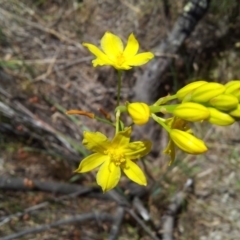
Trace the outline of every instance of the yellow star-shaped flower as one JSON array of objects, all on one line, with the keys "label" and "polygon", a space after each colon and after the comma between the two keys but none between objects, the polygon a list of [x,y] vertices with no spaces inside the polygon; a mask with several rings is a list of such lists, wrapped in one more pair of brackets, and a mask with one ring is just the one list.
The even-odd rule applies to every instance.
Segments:
[{"label": "yellow star-shaped flower", "polygon": [[140,167],[136,164],[134,160],[144,156],[150,152],[151,148],[151,141],[142,141],[130,142],[130,138],[132,130],[129,126],[126,130],[118,132],[115,136],[111,142],[106,136],[99,132],[84,132],[83,145],[88,149],[94,152],[96,152],[82,160],[78,168],[75,172],[81,173],[90,171],[100,166],[96,179],[98,184],[102,187],[103,192],[109,191],[114,188],[118,183],[120,179],[121,174],[121,170],[125,173],[128,178],[137,183],[141,185],[146,185],[147,183],[146,177]]},{"label": "yellow star-shaped flower", "polygon": [[116,70],[127,70],[132,68],[132,66],[139,66],[144,64],[151,60],[155,56],[150,52],[146,52],[138,54],[137,53],[139,49],[139,44],[135,37],[133,33],[129,36],[126,47],[124,49],[122,40],[117,36],[107,31],[101,39],[101,45],[102,51],[96,46],[92,44],[88,43],[83,43],[83,46],[87,47],[90,52],[97,57],[92,62],[94,67],[98,66],[109,65],[113,66]]}]

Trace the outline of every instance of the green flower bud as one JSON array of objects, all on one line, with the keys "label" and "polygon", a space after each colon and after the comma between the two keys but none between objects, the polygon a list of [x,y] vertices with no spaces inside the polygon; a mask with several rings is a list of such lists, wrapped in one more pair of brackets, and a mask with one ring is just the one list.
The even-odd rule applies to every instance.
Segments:
[{"label": "green flower bud", "polygon": [[202,85],[208,83],[205,81],[195,81],[197,82],[193,82],[189,84],[188,84],[179,90],[178,91],[176,94],[178,99],[182,101],[184,98],[194,90]]},{"label": "green flower bud", "polygon": [[224,86],[221,84],[213,82],[202,85],[193,92],[191,97],[191,101],[198,102],[202,103],[207,102],[211,99],[221,94],[225,91],[225,86]]},{"label": "green flower bud", "polygon": [[197,138],[191,134],[177,129],[172,129],[169,134],[173,142],[182,150],[187,153],[192,154],[199,154],[203,153],[207,151],[207,148],[205,144],[202,140]]},{"label": "green flower bud", "polygon": [[192,102],[186,102],[179,105],[174,109],[173,114],[178,117],[187,121],[193,122],[200,121],[204,120],[209,118],[210,115],[210,111],[204,106],[200,104]]},{"label": "green flower bud", "polygon": [[150,115],[150,110],[148,105],[144,103],[140,102],[135,102],[137,103],[131,103],[127,104],[127,110],[133,121],[136,125],[143,125],[147,123],[149,119]]},{"label": "green flower bud", "polygon": [[207,121],[213,124],[219,125],[222,126],[227,126],[233,124],[235,121],[236,120],[227,113],[222,112],[214,108],[210,108],[209,106],[210,115],[209,119]]},{"label": "green flower bud", "polygon": [[209,104],[213,107],[218,109],[219,110],[225,111],[229,111],[236,108],[238,104],[238,98],[230,94],[221,94],[213,98],[209,101]]},{"label": "green flower bud", "polygon": [[236,108],[233,110],[227,113],[230,115],[237,118],[240,118],[240,104],[238,104]]}]

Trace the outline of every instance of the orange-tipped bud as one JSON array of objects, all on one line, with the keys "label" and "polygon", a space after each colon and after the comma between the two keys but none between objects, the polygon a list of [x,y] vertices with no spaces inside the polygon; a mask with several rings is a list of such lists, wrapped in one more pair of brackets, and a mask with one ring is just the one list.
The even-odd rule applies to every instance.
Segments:
[{"label": "orange-tipped bud", "polygon": [[88,112],[80,110],[70,110],[66,112],[66,114],[71,115],[77,115],[75,114],[79,115],[83,115],[93,119],[95,116],[93,113]]}]

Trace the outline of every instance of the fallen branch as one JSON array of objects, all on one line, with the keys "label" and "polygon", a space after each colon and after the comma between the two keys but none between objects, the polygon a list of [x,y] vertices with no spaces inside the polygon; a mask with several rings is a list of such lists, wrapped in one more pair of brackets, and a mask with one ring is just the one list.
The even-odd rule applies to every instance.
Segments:
[{"label": "fallen branch", "polygon": [[64,195],[60,197],[55,198],[55,197],[50,199],[49,201],[45,201],[41,203],[34,205],[28,208],[21,212],[17,212],[17,213],[6,216],[1,217],[0,220],[0,226],[1,226],[7,223],[13,219],[17,217],[19,218],[20,217],[24,216],[25,214],[29,214],[43,208],[47,207],[50,203],[50,201],[59,202],[60,202],[66,199],[80,196],[81,195],[87,193],[82,190],[80,190],[80,191],[65,195]]},{"label": "fallen branch", "polygon": [[69,194],[73,193],[78,192],[81,194],[87,193],[93,190],[93,188],[83,186],[74,184],[63,183],[46,181],[33,180],[26,178],[18,178],[4,177],[0,177],[0,189],[5,190],[25,191],[34,190],[38,190],[47,192],[51,192],[57,194]]},{"label": "fallen branch", "polygon": [[3,190],[26,191],[39,191],[50,192],[56,194],[62,194],[64,195],[69,194],[73,194],[78,193],[78,195],[83,195],[89,197],[101,199],[106,200],[111,200],[117,202],[121,206],[131,207],[127,199],[120,195],[117,191],[113,190],[103,194],[102,193],[99,187],[87,187],[75,184],[63,183],[56,182],[50,181],[44,181],[34,180],[26,178],[20,178],[6,177],[2,176],[0,179],[0,189]]},{"label": "fallen branch", "polygon": [[77,215],[73,217],[61,220],[48,224],[43,225],[38,227],[25,230],[11,235],[0,238],[0,240],[10,240],[14,239],[30,234],[35,234],[41,232],[46,231],[52,228],[62,226],[60,225],[64,225],[79,222],[77,223],[81,222],[93,220],[100,221],[113,221],[114,218],[110,214],[106,213],[86,213],[88,214],[83,214]]}]

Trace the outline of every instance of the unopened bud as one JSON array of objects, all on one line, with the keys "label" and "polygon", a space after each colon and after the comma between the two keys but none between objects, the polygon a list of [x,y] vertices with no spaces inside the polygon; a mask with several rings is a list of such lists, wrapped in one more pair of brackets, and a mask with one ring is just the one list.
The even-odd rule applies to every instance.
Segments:
[{"label": "unopened bud", "polygon": [[182,150],[187,153],[192,154],[199,154],[203,153],[207,151],[207,148],[205,144],[202,140],[197,138],[191,134],[187,132],[176,129],[172,129],[170,132],[170,136],[173,142]]},{"label": "unopened bud", "polygon": [[240,118],[240,104],[238,104],[238,106],[233,110],[227,113],[230,115],[237,118]]},{"label": "unopened bud", "polygon": [[178,117],[187,121],[193,122],[200,121],[204,120],[209,118],[210,114],[209,109],[204,106],[200,104],[192,102],[186,102],[181,104],[174,109],[173,114]]},{"label": "unopened bud", "polygon": [[127,110],[133,121],[136,125],[143,125],[147,123],[149,119],[150,115],[150,110],[148,105],[144,103],[140,102],[135,102],[137,103],[131,103],[127,104]]},{"label": "unopened bud", "polygon": [[225,87],[221,84],[212,82],[203,85],[196,89],[192,94],[190,102],[191,101],[198,102],[202,103],[207,102],[211,99],[221,94],[225,91]]},{"label": "unopened bud", "polygon": [[240,89],[240,80],[233,80],[235,81],[231,81],[226,84],[225,85],[226,90],[225,91],[224,93],[232,93],[239,89]]},{"label": "unopened bud", "polygon": [[179,90],[178,91],[176,94],[178,99],[182,101],[184,98],[194,90],[202,85],[206,84],[208,82],[204,81],[195,81],[197,82],[193,82],[189,84],[188,84]]},{"label": "unopened bud", "polygon": [[233,124],[235,121],[235,119],[227,113],[222,112],[214,108],[210,108],[209,106],[210,115],[209,119],[207,121],[213,124],[215,124],[221,126],[227,126]]},{"label": "unopened bud", "polygon": [[213,107],[218,109],[219,110],[225,111],[229,111],[236,108],[238,104],[238,100],[237,97],[236,97],[231,94],[221,94],[213,98],[209,101],[209,104]]}]

